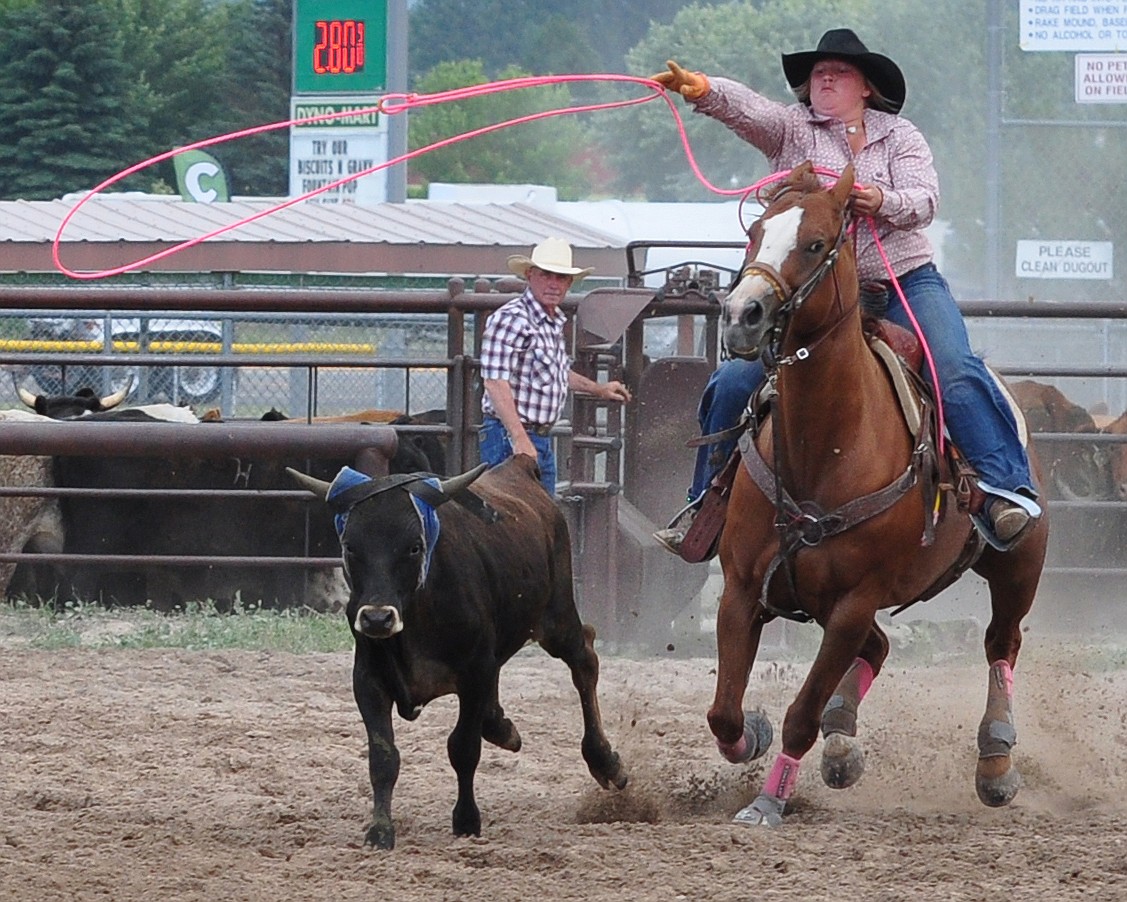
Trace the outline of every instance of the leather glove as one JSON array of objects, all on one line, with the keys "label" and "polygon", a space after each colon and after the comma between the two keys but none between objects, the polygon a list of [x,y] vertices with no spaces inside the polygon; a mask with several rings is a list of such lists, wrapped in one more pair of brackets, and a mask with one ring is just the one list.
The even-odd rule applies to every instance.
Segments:
[{"label": "leather glove", "polygon": [[680,93],[686,100],[695,101],[707,94],[710,89],[710,84],[706,76],[700,72],[691,72],[684,69],[673,60],[667,61],[668,70],[653,75],[652,79],[668,90]]}]

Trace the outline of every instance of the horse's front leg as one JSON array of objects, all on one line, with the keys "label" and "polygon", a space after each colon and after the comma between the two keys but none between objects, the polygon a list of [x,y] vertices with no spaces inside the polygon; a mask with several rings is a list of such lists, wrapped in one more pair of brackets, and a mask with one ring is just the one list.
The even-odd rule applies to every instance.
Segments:
[{"label": "horse's front leg", "polygon": [[845,673],[823,711],[821,729],[824,740],[821,767],[822,780],[831,788],[847,788],[853,786],[862,776],[864,769],[864,752],[856,738],[858,709],[888,654],[889,644],[884,632],[874,623],[859,654]]},{"label": "horse's front leg", "polygon": [[765,713],[759,710],[744,715],[743,700],[765,623],[762,609],[750,589],[734,580],[726,579],[718,610],[716,634],[718,660],[715,696],[706,718],[721,754],[732,763],[743,763],[764,755],[773,740],[773,729]]},{"label": "horse's front leg", "polygon": [[785,715],[782,732],[782,748],[757,799],[734,817],[736,822],[750,825],[775,826],[780,825],[785,807],[796,786],[801,760],[817,740],[821,716],[835,689],[841,684],[847,671],[858,656],[873,625],[876,608],[856,597],[840,600],[825,623],[823,638],[819,651],[802,687]]}]

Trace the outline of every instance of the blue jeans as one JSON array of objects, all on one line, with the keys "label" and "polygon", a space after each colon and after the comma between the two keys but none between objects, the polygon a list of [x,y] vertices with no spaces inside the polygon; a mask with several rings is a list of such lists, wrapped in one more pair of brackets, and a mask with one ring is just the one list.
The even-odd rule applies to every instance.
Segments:
[{"label": "blue jeans", "polygon": [[[1012,412],[980,358],[972,352],[963,318],[944,278],[931,263],[900,277],[900,284],[930,348],[941,385],[943,409],[947,431],[983,481],[1002,489],[1017,491],[1036,499],[1029,464]],[[703,393],[698,411],[701,434],[711,434],[735,425],[753,392],[765,377],[760,361],[731,360],[724,363],[713,373]],[[700,496],[736,446],[735,440],[699,447],[689,501]],[[892,290],[885,318],[915,332],[899,298]],[[931,374],[925,362],[925,376],[931,384]]]},{"label": "blue jeans", "polygon": [[[482,426],[479,432],[480,461],[494,467],[513,456],[513,448],[506,429],[498,419],[488,415],[483,418]],[[537,461],[540,471],[540,482],[549,494],[555,494],[557,471],[552,438],[529,433],[529,437],[537,451]]]}]

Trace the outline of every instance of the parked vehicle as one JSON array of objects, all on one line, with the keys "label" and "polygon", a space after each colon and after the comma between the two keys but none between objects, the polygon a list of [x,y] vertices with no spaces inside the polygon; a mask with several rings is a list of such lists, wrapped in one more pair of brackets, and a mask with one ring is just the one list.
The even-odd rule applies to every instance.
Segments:
[{"label": "parked vehicle", "polygon": [[[30,371],[41,392],[50,395],[67,394],[87,386],[100,393],[116,392],[129,385],[134,386],[128,399],[137,402],[163,399],[178,403],[202,403],[214,400],[220,393],[220,369],[213,366],[173,365],[151,368],[145,374],[140,366],[33,365]],[[103,350],[107,322],[115,344],[124,343],[151,348],[165,342],[222,343],[222,323],[211,320],[116,318],[109,316],[86,317],[45,317],[28,320],[30,338],[39,340],[90,343],[86,350],[93,353]]]}]

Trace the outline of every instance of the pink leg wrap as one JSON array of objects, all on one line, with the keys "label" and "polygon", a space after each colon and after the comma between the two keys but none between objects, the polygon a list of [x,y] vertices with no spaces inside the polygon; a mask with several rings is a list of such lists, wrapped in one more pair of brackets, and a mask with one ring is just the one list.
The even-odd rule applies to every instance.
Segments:
[{"label": "pink leg wrap", "polygon": [[857,672],[858,688],[858,701],[863,700],[871,687],[874,680],[874,673],[871,665],[865,660],[861,658],[856,658],[852,666]]},{"label": "pink leg wrap", "polygon": [[796,783],[800,765],[800,761],[781,752],[777,757],[774,765],[763,788],[763,793],[784,801],[788,800],[793,792]]},{"label": "pink leg wrap", "polygon": [[1003,659],[995,662],[991,665],[990,677],[997,682],[997,688],[1005,690],[1007,698],[1012,700],[1013,694],[1013,672],[1009,662]]}]

